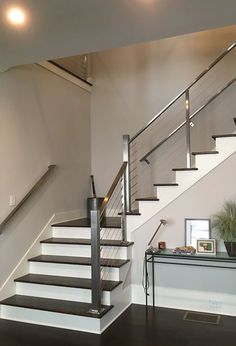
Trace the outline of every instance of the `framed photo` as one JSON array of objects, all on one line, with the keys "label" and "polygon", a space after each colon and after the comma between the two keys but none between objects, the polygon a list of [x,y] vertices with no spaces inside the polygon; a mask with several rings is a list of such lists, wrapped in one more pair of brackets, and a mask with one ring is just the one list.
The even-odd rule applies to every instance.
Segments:
[{"label": "framed photo", "polygon": [[185,219],[185,245],[188,246],[193,246],[195,249],[197,245],[197,239],[210,239],[211,237],[211,226],[210,219]]},{"label": "framed photo", "polygon": [[197,239],[196,255],[197,254],[203,254],[212,255],[216,255],[216,240],[214,239]]}]

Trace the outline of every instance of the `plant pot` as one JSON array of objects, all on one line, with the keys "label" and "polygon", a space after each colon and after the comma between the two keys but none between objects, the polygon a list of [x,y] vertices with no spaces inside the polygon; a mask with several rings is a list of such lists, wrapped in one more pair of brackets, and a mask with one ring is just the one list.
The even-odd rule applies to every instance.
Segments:
[{"label": "plant pot", "polygon": [[228,255],[231,257],[236,257],[236,242],[227,242],[226,241],[224,242]]}]

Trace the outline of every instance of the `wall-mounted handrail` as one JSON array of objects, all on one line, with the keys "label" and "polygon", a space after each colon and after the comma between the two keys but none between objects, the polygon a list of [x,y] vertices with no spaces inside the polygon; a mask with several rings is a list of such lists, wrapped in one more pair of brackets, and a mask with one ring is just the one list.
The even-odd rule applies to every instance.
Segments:
[{"label": "wall-mounted handrail", "polygon": [[49,165],[47,170],[39,179],[29,191],[14,208],[8,215],[0,224],[0,233],[2,230],[6,225],[19,210],[23,205],[36,190],[38,190],[38,189],[45,180],[46,178],[50,173],[56,166],[54,165]]},{"label": "wall-mounted handrail", "polygon": [[[174,130],[166,137],[161,141],[153,148],[140,159],[140,162],[146,161],[149,165],[149,161],[147,159],[150,155],[160,147],[176,133],[182,128],[186,125],[186,121],[184,121]],[[236,81],[236,78],[231,79],[226,85],[210,98],[205,104],[198,108],[195,112],[191,114],[189,118],[190,120],[194,117],[201,111],[205,108],[227,89],[230,86]]]},{"label": "wall-mounted handrail", "polygon": [[180,93],[170,102],[158,113],[141,129],[130,139],[129,143],[131,143],[145,131],[167,110],[182,96],[193,86],[205,75],[217,64],[227,55],[236,47],[236,43],[234,43],[230,46],[217,58],[203,71],[196,77],[192,83],[191,83]]}]

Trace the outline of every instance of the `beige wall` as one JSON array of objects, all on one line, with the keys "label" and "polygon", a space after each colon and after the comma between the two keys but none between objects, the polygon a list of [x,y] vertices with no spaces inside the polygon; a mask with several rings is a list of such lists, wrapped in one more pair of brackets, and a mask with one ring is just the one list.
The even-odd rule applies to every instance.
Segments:
[{"label": "beige wall", "polygon": [[90,158],[90,94],[69,82],[36,65],[28,65],[14,68],[0,75],[0,155],[1,159],[0,172],[0,202],[1,206],[0,215],[1,220],[8,214],[11,209],[9,205],[9,195],[15,195],[17,203],[21,199],[38,178],[47,168],[47,164],[54,164],[58,166],[46,183],[27,203],[6,228],[0,237],[0,261],[1,265],[0,280],[1,284],[54,213],[73,211],[77,210],[80,215],[85,213],[85,202],[89,192]]},{"label": "beige wall", "polygon": [[[97,189],[100,194],[104,194],[122,162],[122,135],[126,133],[132,135],[143,126],[173,98],[183,89],[226,48],[235,41],[236,27],[229,27],[224,29],[198,33],[142,44],[107,51],[94,54],[93,58],[95,86],[93,88],[91,107],[92,160],[92,170],[97,182]],[[235,92],[236,88],[227,90],[226,104],[221,103],[219,99],[201,114],[201,125],[197,119],[193,132],[193,150],[209,149],[213,146],[210,137],[216,131],[233,131],[233,121]],[[174,166],[185,165],[185,158],[183,154],[185,146],[184,131],[164,146],[151,160],[152,169],[145,164],[139,165],[140,187],[142,194],[154,193],[151,187],[152,183],[171,179],[170,171]],[[195,87],[191,97],[191,106],[193,111],[235,75],[235,52],[225,60],[225,65],[220,64],[217,71],[217,78],[212,72],[207,79],[203,80],[200,86]],[[157,125],[151,129],[149,139],[143,135],[137,146],[138,150],[137,159],[178,125],[185,118],[183,98],[176,108],[172,110],[168,117],[159,121]]]}]

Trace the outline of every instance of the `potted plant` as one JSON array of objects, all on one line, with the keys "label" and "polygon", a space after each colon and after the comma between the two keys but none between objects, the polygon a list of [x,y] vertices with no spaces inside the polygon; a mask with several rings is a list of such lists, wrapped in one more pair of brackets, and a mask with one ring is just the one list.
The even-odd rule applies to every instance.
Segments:
[{"label": "potted plant", "polygon": [[224,243],[229,256],[231,256],[235,257],[236,255],[236,202],[232,201],[228,201],[224,203],[223,209],[214,215],[213,216],[213,227],[217,229],[220,237],[224,240]]}]

